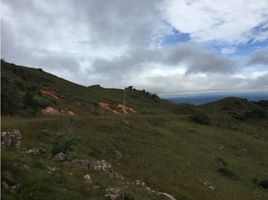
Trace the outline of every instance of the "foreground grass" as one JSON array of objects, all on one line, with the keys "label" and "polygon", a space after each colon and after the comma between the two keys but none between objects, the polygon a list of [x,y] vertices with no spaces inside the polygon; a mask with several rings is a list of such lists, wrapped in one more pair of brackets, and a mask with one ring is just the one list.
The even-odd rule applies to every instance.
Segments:
[{"label": "foreground grass", "polygon": [[[72,118],[37,118],[33,119],[11,118],[2,118],[2,131],[17,129],[21,130],[22,136],[22,147],[31,148],[41,147],[48,151],[45,155],[37,158],[22,154],[14,150],[2,149],[2,170],[11,170],[22,187],[21,192],[5,193],[2,199],[104,199],[104,189],[112,186],[123,187],[124,183],[119,180],[97,172],[78,169],[54,162],[51,158],[50,152],[58,136],[67,137],[76,141],[70,154],[71,159],[105,160],[112,163],[114,170],[122,174],[125,178],[124,182],[138,179],[144,181],[146,185],[158,191],[168,192],[178,199],[240,199],[238,200],[268,199],[268,192],[258,186],[257,181],[268,179],[268,151],[267,124],[263,122],[237,123],[238,130],[233,130],[227,127],[207,125],[200,125],[192,123],[187,115],[162,114],[164,115],[135,115],[126,117],[106,116],[102,119],[98,116],[87,116]],[[156,199],[159,198],[139,187],[134,185],[126,189],[127,199]],[[99,188],[89,188],[84,182],[83,178],[84,174],[91,174],[93,181]],[[61,169],[53,175],[48,175],[46,166],[55,167]],[[204,181],[214,186],[215,190],[211,191],[205,186]],[[118,160],[114,151],[122,152],[122,159]],[[30,165],[30,170],[24,170],[23,165]],[[42,133],[43,129],[47,130],[47,134]]]}]

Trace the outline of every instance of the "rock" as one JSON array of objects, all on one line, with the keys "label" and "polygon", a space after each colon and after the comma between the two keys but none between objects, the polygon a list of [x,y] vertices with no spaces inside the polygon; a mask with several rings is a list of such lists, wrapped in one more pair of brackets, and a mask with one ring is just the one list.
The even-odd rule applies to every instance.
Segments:
[{"label": "rock", "polygon": [[96,162],[91,164],[93,164],[93,168],[98,171],[102,171],[106,173],[113,173],[113,170],[112,165],[105,161],[106,160],[103,160],[99,161],[94,161]]},{"label": "rock", "polygon": [[3,189],[8,190],[13,186],[17,184],[14,177],[12,173],[8,171],[2,171],[1,174],[1,185]]},{"label": "rock", "polygon": [[54,174],[58,169],[59,168],[53,167],[51,167],[47,166],[48,170],[48,174]]},{"label": "rock", "polygon": [[105,173],[109,173],[113,175],[114,171],[113,170],[112,165],[104,160],[91,161],[89,160],[82,160],[77,159],[70,161],[66,161],[65,164],[70,166],[74,166],[86,169],[93,169],[97,171],[101,171]]},{"label": "rock", "polygon": [[110,188],[106,189],[106,192],[105,197],[110,200],[124,200],[124,193],[121,188]]},{"label": "rock", "polygon": [[165,198],[169,200],[176,200],[176,198],[171,195],[167,193],[162,192],[158,192],[157,195]]},{"label": "rock", "polygon": [[66,154],[65,154],[61,152],[57,154],[53,157],[53,160],[60,162],[65,161],[67,158]]},{"label": "rock", "polygon": [[92,180],[89,174],[86,174],[84,177],[85,182],[90,185],[91,183],[92,185]]},{"label": "rock", "polygon": [[34,148],[32,149],[31,149],[24,151],[24,153],[34,156],[41,156],[46,153],[46,150],[42,148]]},{"label": "rock", "polygon": [[4,190],[9,190],[10,188],[10,186],[4,181],[2,181],[1,184],[1,188]]},{"label": "rock", "polygon": [[204,183],[203,181],[203,185],[207,187],[209,191],[212,191],[210,192],[215,191],[215,187],[211,184],[209,182],[205,181]]},{"label": "rock", "polygon": [[117,151],[115,151],[115,155],[118,160],[122,159],[122,157],[123,157],[121,152]]},{"label": "rock", "polygon": [[30,172],[31,170],[29,165],[24,164],[23,167],[25,171]]},{"label": "rock", "polygon": [[14,130],[10,132],[1,132],[1,146],[4,147],[11,147],[19,149],[21,144],[21,134],[19,130],[17,129]]},{"label": "rock", "polygon": [[206,186],[209,184],[209,183],[205,181],[204,183],[203,181],[203,185]]},{"label": "rock", "polygon": [[214,191],[215,189],[216,188],[212,185],[211,185],[207,188],[211,191]]}]

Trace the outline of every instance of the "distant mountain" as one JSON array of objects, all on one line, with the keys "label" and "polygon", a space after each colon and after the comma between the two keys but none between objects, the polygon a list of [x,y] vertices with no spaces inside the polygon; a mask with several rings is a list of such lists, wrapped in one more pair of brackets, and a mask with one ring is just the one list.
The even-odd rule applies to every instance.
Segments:
[{"label": "distant mountain", "polygon": [[208,103],[216,101],[229,97],[233,97],[233,96],[246,99],[249,101],[253,101],[268,100],[268,92],[237,92],[227,93],[223,93],[217,92],[219,93],[214,93],[194,94],[190,94],[181,95],[170,97],[162,97],[174,103],[186,103],[194,105],[199,105]]}]

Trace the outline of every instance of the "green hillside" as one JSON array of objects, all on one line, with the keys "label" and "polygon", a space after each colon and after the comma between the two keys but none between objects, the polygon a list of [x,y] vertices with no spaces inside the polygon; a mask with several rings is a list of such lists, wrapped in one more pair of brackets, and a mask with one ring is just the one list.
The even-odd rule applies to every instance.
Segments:
[{"label": "green hillside", "polygon": [[[67,108],[79,114],[84,113],[82,114],[96,113],[98,102],[103,101],[109,103],[113,106],[119,102],[123,103],[124,92],[120,89],[105,89],[98,85],[86,87],[68,81],[45,72],[41,69],[38,69],[15,65],[1,60],[2,104],[1,102],[2,110],[2,114],[10,114],[27,115],[40,114],[40,108],[41,109],[47,106],[52,106],[56,108]],[[175,106],[161,99],[156,95],[148,93],[144,90],[140,91],[130,86],[131,87],[126,88],[126,104],[128,104],[138,111],[143,113],[154,112],[166,112],[167,107],[169,110]],[[63,96],[63,98],[56,99],[42,94],[40,90],[52,91],[61,96]]]},{"label": "green hillside", "polygon": [[[224,200],[228,199],[245,200],[268,200],[268,133],[267,102],[263,101],[256,103],[237,98],[230,98],[197,107],[188,105],[175,105],[145,91],[140,91],[130,87],[126,91],[126,104],[138,112],[122,115],[113,113],[108,110],[103,111],[98,105],[99,102],[105,102],[110,104],[112,108],[121,112],[116,105],[123,102],[123,90],[115,89],[106,89],[99,86],[84,87],[67,81],[38,69],[19,66],[1,61],[2,92],[1,97],[2,117],[1,122],[2,156],[1,154],[2,199],[7,200],[19,199],[24,200],[40,200],[45,199],[58,200],[108,199],[145,200],[149,199],[186,200]],[[66,109],[74,112],[75,116],[44,116],[41,111],[48,106],[57,109]],[[40,91],[50,91],[52,95],[46,95]]]}]

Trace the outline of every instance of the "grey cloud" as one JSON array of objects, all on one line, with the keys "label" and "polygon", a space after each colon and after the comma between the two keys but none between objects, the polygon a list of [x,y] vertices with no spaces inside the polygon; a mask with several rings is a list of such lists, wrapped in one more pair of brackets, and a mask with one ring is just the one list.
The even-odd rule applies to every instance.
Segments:
[{"label": "grey cloud", "polygon": [[160,93],[164,94],[178,92],[201,91],[207,91],[224,90],[228,89],[233,90],[238,89],[236,90],[243,89],[268,89],[268,73],[265,74],[254,79],[250,78],[244,78],[228,76],[223,76],[219,74],[212,74],[206,77],[202,77],[194,75],[186,76],[176,74],[168,76],[159,76],[147,78],[147,82],[151,84],[145,84],[141,82],[136,85],[138,88],[142,88],[146,87],[149,91],[156,93]]},{"label": "grey cloud", "polygon": [[75,9],[82,11],[80,17],[88,22],[87,24],[90,31],[91,43],[96,45],[126,45],[124,44],[133,45],[140,45],[149,44],[150,39],[155,32],[160,31],[164,24],[158,19],[153,11],[160,1],[161,0],[134,0],[136,1],[129,0],[121,1],[123,0],[105,1],[105,2],[97,0],[86,1],[82,0],[79,0],[74,2]]},{"label": "grey cloud", "polygon": [[165,60],[167,64],[175,64],[179,62],[185,62],[185,63],[187,67],[187,74],[196,73],[228,73],[236,70],[237,66],[236,62],[230,60],[216,55],[216,53],[210,50],[205,50],[191,44],[179,44],[172,48],[167,53]]},{"label": "grey cloud", "polygon": [[[166,48],[148,48],[154,36],[170,33],[170,28],[160,21],[155,12],[162,0],[115,0],[111,1],[89,0],[48,0],[44,1],[24,0],[2,0],[4,10],[2,22],[1,54],[7,60],[18,64],[41,67],[62,77],[68,77],[73,81],[85,84],[103,84],[110,87],[119,87],[131,84],[157,92],[168,90],[190,90],[196,87],[209,88],[231,87],[235,85],[251,87],[250,85],[257,86],[265,83],[265,78],[252,81],[247,81],[237,78],[230,78],[229,74],[239,70],[239,63],[219,55],[211,50],[205,50],[193,44],[185,43]],[[162,76],[147,79],[146,84],[133,80],[142,72],[151,73],[150,67],[155,66],[172,67],[176,68],[181,65],[187,68],[186,75]],[[114,57],[104,58],[105,56],[90,56],[97,49],[107,50],[124,48],[123,53]],[[267,60],[264,53],[259,52],[252,56],[250,63],[267,65]],[[206,77],[195,77],[199,73],[210,74]],[[83,57],[76,55],[86,53]],[[74,52],[73,55],[67,52]]]},{"label": "grey cloud", "polygon": [[203,50],[192,44],[179,44],[175,46],[170,48],[155,49],[141,48],[133,49],[125,55],[114,59],[113,60],[97,59],[92,63],[91,71],[98,74],[113,76],[117,76],[119,78],[126,78],[130,74],[146,69],[150,72],[149,66],[156,64],[166,66],[176,66],[182,62],[187,68],[187,74],[202,73],[227,73],[235,71],[238,68],[237,63],[228,59],[217,56],[213,51]]},{"label": "grey cloud", "polygon": [[12,29],[12,27],[7,24],[4,20],[1,20],[2,29],[1,30],[2,41],[1,42],[1,47],[2,57],[5,59],[15,58],[15,62],[22,65],[38,67],[44,67],[44,69],[51,71],[57,71],[61,72],[63,71],[67,71],[75,73],[79,70],[79,64],[77,60],[72,56],[64,54],[60,54],[56,52],[44,51],[45,50],[33,49],[24,47],[20,47],[15,41],[16,35]]},{"label": "grey cloud", "polygon": [[252,54],[248,63],[250,65],[263,65],[268,66],[268,49],[262,49],[264,50],[260,50]]}]

